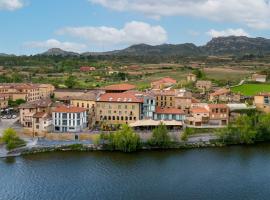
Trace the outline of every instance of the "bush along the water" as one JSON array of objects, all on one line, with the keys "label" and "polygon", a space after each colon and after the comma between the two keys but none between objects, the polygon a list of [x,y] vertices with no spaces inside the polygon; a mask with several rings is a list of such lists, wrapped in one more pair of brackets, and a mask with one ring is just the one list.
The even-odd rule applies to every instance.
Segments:
[{"label": "bush along the water", "polygon": [[162,148],[166,148],[170,147],[171,143],[171,139],[168,132],[166,125],[165,125],[162,123],[153,130],[152,136],[148,143],[149,143],[150,146],[153,146]]},{"label": "bush along the water", "polygon": [[133,152],[140,148],[140,139],[139,135],[136,134],[132,128],[127,125],[122,125],[122,127],[117,131],[113,133],[107,134],[101,134],[100,141],[104,142],[102,143],[109,147],[110,150],[117,150],[125,152]]},{"label": "bush along the water", "polygon": [[9,128],[5,130],[3,134],[2,141],[6,144],[6,148],[9,150],[15,149],[16,148],[22,147],[26,145],[25,141],[21,139],[17,136],[17,134],[15,130],[11,128]]},{"label": "bush along the water", "polygon": [[228,144],[251,144],[256,142],[265,141],[270,141],[270,125],[269,127],[270,119],[270,114],[266,114],[256,113],[252,115],[243,115],[238,117],[234,123],[232,123],[226,128],[220,130],[216,133],[219,135],[221,142]]}]

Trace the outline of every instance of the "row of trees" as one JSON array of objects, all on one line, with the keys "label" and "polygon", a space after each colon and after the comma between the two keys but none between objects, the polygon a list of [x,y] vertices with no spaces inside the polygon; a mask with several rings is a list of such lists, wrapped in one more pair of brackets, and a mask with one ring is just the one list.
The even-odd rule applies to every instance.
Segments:
[{"label": "row of trees", "polygon": [[228,127],[223,129],[218,132],[218,134],[222,142],[229,144],[251,144],[260,141],[270,141],[270,128],[269,124],[270,120],[270,114],[267,114],[255,113],[251,115],[243,115],[238,117],[235,122],[229,125]]},{"label": "row of trees", "polygon": [[[139,135],[135,133],[133,129],[127,125],[123,125],[119,130],[113,133],[107,134],[101,134],[100,139],[102,143],[107,145],[111,150],[117,150],[125,152],[133,152],[139,149],[142,145],[141,140]],[[148,141],[148,145],[161,148],[166,148],[170,146],[171,140],[167,129],[165,125],[161,124],[153,130],[152,138]]]}]

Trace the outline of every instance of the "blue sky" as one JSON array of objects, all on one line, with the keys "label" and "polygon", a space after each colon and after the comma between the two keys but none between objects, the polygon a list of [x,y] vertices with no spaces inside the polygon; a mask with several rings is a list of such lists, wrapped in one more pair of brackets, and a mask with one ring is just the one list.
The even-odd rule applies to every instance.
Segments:
[{"label": "blue sky", "polygon": [[225,1],[221,0],[147,0],[0,0],[0,23],[1,27],[0,34],[0,52],[19,54],[33,54],[45,51],[50,48],[57,47],[67,50],[80,52],[89,51],[104,51],[123,48],[133,44],[144,43],[155,45],[166,43],[180,43],[191,42],[199,45],[203,45],[213,37],[233,35],[244,35],[254,37],[262,36],[270,39],[270,6],[268,0],[229,0]]}]

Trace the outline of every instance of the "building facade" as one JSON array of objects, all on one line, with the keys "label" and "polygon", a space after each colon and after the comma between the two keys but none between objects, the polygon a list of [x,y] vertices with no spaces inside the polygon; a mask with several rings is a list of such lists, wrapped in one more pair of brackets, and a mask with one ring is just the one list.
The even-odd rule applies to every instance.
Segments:
[{"label": "building facade", "polygon": [[107,93],[100,95],[101,96],[97,99],[96,106],[96,119],[97,123],[105,123],[113,125],[114,124],[128,124],[132,122],[134,122],[141,119],[143,108],[144,99],[138,96],[133,92],[127,92],[125,93]]},{"label": "building facade", "polygon": [[54,132],[63,133],[75,133],[82,132],[87,126],[87,111],[85,108],[81,108],[69,106],[59,106],[54,109],[52,113],[52,118],[53,128]]}]

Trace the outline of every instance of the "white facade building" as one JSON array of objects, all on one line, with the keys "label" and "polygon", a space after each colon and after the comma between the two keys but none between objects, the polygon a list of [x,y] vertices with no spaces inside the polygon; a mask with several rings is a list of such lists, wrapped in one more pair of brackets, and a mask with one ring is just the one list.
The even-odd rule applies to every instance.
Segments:
[{"label": "white facade building", "polygon": [[74,107],[66,106],[60,106],[62,107],[58,107],[53,111],[52,115],[53,119],[53,126],[54,132],[67,133],[71,133],[82,132],[87,126],[87,110],[83,108]]}]

